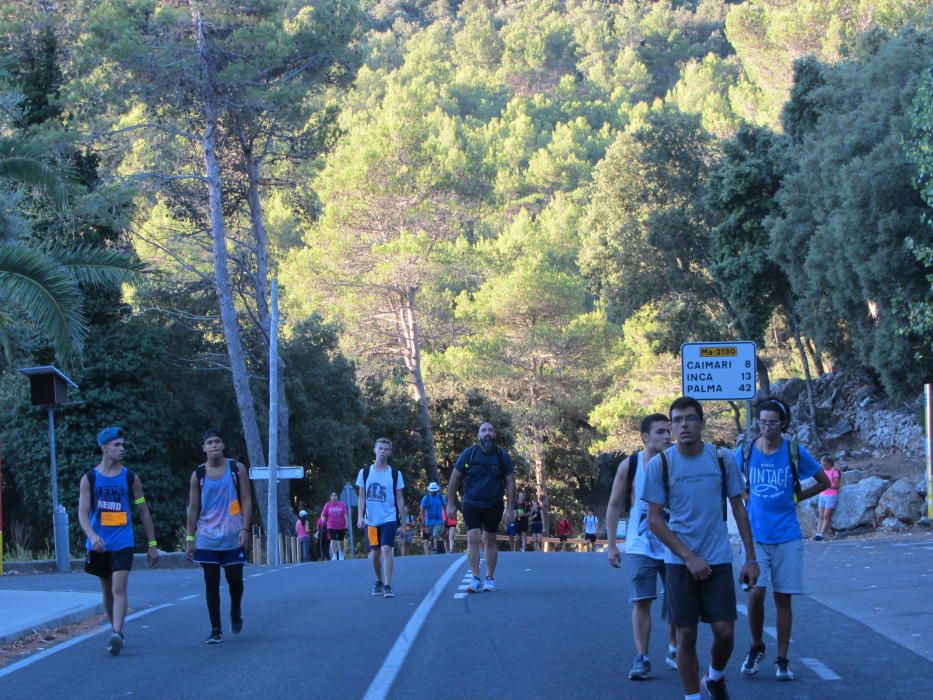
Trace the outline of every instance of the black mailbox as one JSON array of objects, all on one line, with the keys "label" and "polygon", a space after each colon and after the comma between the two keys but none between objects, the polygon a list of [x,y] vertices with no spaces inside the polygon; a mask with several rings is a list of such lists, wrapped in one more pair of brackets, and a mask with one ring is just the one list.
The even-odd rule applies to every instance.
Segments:
[{"label": "black mailbox", "polygon": [[29,377],[31,388],[31,403],[35,406],[44,406],[67,403],[68,397],[68,386],[78,388],[74,382],[54,366],[37,366],[39,367],[23,368],[18,371]]}]

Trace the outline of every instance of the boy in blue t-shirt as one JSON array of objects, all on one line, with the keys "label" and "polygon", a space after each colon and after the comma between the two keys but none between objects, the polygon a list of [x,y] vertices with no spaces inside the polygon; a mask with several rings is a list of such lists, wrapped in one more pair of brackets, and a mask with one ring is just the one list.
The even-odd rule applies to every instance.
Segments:
[{"label": "boy in blue t-shirt", "polygon": [[[792,620],[791,596],[803,593],[803,558],[802,535],[796,512],[796,503],[814,496],[829,486],[829,481],[819,464],[803,446],[793,446],[781,436],[790,421],[790,409],[782,400],[770,398],[760,404],[758,422],[761,433],[748,450],[736,450],[736,456],[746,477],[749,492],[747,510],[754,538],[761,575],[748,592],[748,615],[752,644],[740,671],[745,675],[755,675],[765,655],[765,646],[762,641],[765,590],[771,585],[777,614],[777,638],[778,652],[775,663],[777,680],[786,681],[795,679],[787,658]],[[799,481],[815,477],[816,484],[800,492]],[[796,462],[796,480],[792,462]]]},{"label": "boy in blue t-shirt", "polygon": [[421,499],[420,504],[425,528],[431,540],[433,553],[439,553],[439,540],[443,534],[444,528],[444,512],[447,502],[445,497],[441,494],[439,485],[435,482],[430,482],[427,488],[428,493]]}]

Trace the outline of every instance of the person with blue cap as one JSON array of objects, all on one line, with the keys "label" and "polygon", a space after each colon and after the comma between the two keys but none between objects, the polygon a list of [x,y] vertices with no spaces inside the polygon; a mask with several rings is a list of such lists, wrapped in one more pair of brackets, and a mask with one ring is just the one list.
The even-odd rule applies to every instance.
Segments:
[{"label": "person with blue cap", "polygon": [[123,466],[125,443],[123,430],[115,425],[99,431],[97,441],[102,453],[101,463],[83,475],[80,481],[78,515],[79,523],[87,538],[85,571],[100,578],[104,608],[112,629],[107,648],[108,654],[119,655],[124,643],[123,627],[128,606],[127,581],[133,563],[134,537],[130,508],[131,504],[135,506],[146,533],[148,562],[152,565],[158,564],[159,556],[152,519],[143,491],[141,480],[137,474]]}]

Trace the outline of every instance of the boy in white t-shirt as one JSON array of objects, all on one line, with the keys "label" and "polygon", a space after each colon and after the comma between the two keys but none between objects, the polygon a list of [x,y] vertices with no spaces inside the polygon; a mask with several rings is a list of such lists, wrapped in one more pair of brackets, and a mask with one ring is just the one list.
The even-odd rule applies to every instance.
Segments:
[{"label": "boy in white t-shirt", "polygon": [[370,549],[370,557],[376,577],[372,595],[387,598],[396,597],[391,585],[393,571],[393,554],[396,531],[400,521],[404,530],[409,528],[406,520],[407,512],[403,496],[404,481],[400,472],[388,464],[388,459],[392,452],[392,442],[386,438],[378,438],[374,446],[375,462],[369,467],[360,470],[356,484],[359,488],[359,504],[358,527],[365,530]]}]

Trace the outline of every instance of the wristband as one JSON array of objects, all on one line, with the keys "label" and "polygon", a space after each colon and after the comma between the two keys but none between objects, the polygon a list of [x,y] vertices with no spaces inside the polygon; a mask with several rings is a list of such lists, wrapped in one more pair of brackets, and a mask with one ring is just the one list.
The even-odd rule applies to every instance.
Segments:
[{"label": "wristband", "polygon": [[185,538],[187,542],[192,542],[196,539],[195,538],[194,536],[189,534]]},{"label": "wristband", "polygon": [[146,502],[146,501],[145,497],[136,498],[133,502],[134,505],[140,505]]},{"label": "wristband", "polygon": [[148,543],[148,547],[152,548],[157,547],[157,541],[155,540],[149,540]]}]

